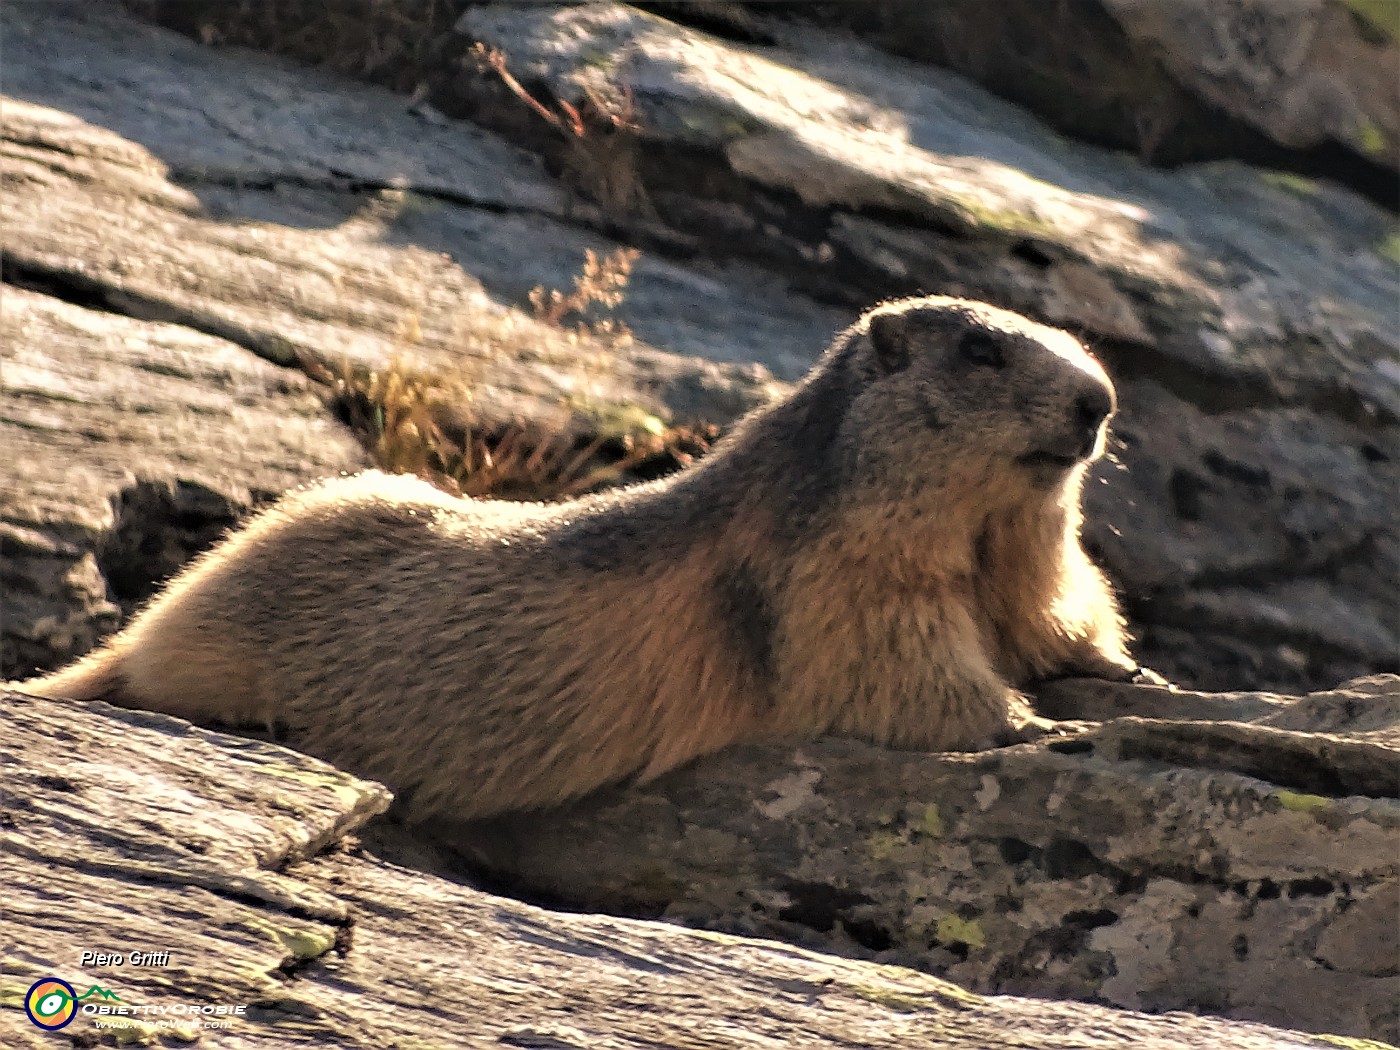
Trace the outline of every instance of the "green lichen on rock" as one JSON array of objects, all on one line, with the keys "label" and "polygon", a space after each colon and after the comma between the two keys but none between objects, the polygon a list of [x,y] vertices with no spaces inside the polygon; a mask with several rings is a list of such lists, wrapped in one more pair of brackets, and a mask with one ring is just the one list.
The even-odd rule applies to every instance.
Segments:
[{"label": "green lichen on rock", "polygon": [[1363,121],[1357,127],[1355,133],[1357,148],[1367,155],[1375,159],[1387,158],[1391,148],[1385,132],[1375,123],[1368,121]]},{"label": "green lichen on rock", "polygon": [[258,921],[250,924],[255,931],[277,944],[292,961],[306,961],[323,956],[333,948],[335,943],[335,934],[329,927],[289,926],[276,925],[270,922]]},{"label": "green lichen on rock", "polygon": [[1397,1046],[1382,1041],[1323,1034],[1313,1036],[1317,1041],[1330,1044],[1350,1050],[1398,1050]]},{"label": "green lichen on rock", "polygon": [[335,942],[332,935],[318,931],[306,929],[293,930],[279,929],[275,933],[279,941],[293,957],[299,960],[307,960],[319,957],[330,951]]},{"label": "green lichen on rock", "polygon": [[[840,987],[858,997],[887,1007],[901,1013],[927,1012],[939,1009],[960,1008],[984,1005],[986,998],[949,982],[929,977],[929,984],[924,990],[898,986],[894,983],[883,985],[868,983],[842,983]],[[895,967],[871,966],[871,971],[878,976],[888,974],[892,981],[902,983],[909,975]]]},{"label": "green lichen on rock", "polygon": [[1376,247],[1376,253],[1400,266],[1400,231],[1391,234],[1382,240]]},{"label": "green lichen on rock", "polygon": [[968,197],[959,197],[948,201],[949,206],[955,210],[971,228],[982,232],[999,233],[1014,236],[1039,236],[1055,242],[1063,233],[1055,224],[1040,217],[1023,212],[996,208]]},{"label": "green lichen on rock", "polygon": [[762,133],[765,129],[761,123],[741,109],[715,103],[711,100],[685,100],[685,105],[676,107],[676,117],[687,131],[721,143],[734,141],[748,135]]},{"label": "green lichen on rock", "polygon": [[888,831],[877,831],[871,835],[867,841],[869,855],[873,861],[886,861],[900,848],[906,844],[905,840],[898,834]]},{"label": "green lichen on rock", "polygon": [[925,808],[920,823],[921,830],[927,835],[934,838],[942,837],[946,830],[944,822],[936,803],[930,803]]},{"label": "green lichen on rock", "polygon": [[1347,7],[1359,18],[1388,37],[1392,42],[1400,43],[1400,5],[1394,0],[1343,0]]},{"label": "green lichen on rock", "polygon": [[1266,171],[1261,174],[1261,178],[1267,185],[1284,190],[1297,196],[1310,198],[1318,195],[1320,188],[1316,180],[1295,173],[1278,171]]},{"label": "green lichen on rock", "polygon": [[329,766],[314,768],[277,761],[273,758],[263,762],[259,767],[262,772],[313,790],[321,789],[330,790],[342,806],[350,813],[358,813],[367,809],[376,814],[387,807],[390,795],[383,786],[373,782],[358,780]]},{"label": "green lichen on rock", "polygon": [[934,1008],[936,1004],[923,998],[894,989],[865,985],[849,985],[848,990],[860,998],[885,1006],[897,1012],[904,1013],[922,1012]]},{"label": "green lichen on rock", "polygon": [[940,919],[935,930],[939,941],[945,944],[959,943],[971,948],[981,948],[986,946],[986,935],[979,922],[974,919],[964,919],[952,913]]},{"label": "green lichen on rock", "polygon": [[568,404],[577,413],[592,424],[601,437],[626,438],[643,433],[659,436],[665,433],[666,427],[665,421],[644,407],[629,402],[619,403],[606,403],[584,398],[570,400]]},{"label": "green lichen on rock", "polygon": [[1296,812],[1313,812],[1324,809],[1330,804],[1330,800],[1322,796],[1300,793],[1287,790],[1281,790],[1276,794],[1284,809]]}]

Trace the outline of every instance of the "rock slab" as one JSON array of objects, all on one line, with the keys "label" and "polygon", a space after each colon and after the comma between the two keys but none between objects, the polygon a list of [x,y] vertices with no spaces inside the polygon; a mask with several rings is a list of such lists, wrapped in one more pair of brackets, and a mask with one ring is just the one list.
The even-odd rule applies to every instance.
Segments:
[{"label": "rock slab", "polygon": [[571,809],[434,832],[477,870],[486,870],[511,891],[577,907],[662,916],[725,931],[769,937],[933,971],[977,992],[1079,999],[1147,1010],[1188,1010],[1364,1038],[1400,1040],[1400,677],[1378,676],[1300,698],[1257,693],[1206,694],[1068,680],[1044,691],[1042,710],[1091,726],[1081,734],[972,755],[897,753],[842,739],[804,743],[795,750],[740,747],[645,785],[605,791]]},{"label": "rock slab", "polygon": [[[76,1044],[190,1042],[227,1047],[518,1047],[553,1048],[866,1047],[1037,1048],[1136,1047],[1151,1050],[1303,1050],[1336,1044],[1258,1025],[1184,1016],[1155,1017],[1097,1006],[978,996],[911,970],[819,955],[799,948],[645,922],[549,912],[379,860],[343,838],[388,803],[385,790],[278,747],[205,732],[170,718],[39,699],[0,693],[0,766],[8,770],[0,794],[0,1040],[10,1047],[49,1047],[55,1038],[29,1023],[22,1006],[26,990],[43,976],[67,980],[81,996],[94,984],[119,997],[100,1004],[141,1012],[105,1016],[121,1027],[100,1032],[96,1013],[82,1013],[60,1034]],[[162,965],[79,965],[83,951],[169,953]],[[245,1008],[218,1031],[198,1032],[185,1009],[222,1005]]]}]

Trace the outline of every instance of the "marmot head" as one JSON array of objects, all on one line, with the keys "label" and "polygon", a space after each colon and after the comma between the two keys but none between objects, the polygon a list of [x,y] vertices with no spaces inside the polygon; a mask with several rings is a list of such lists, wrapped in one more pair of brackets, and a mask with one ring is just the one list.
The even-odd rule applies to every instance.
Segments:
[{"label": "marmot head", "polygon": [[882,490],[898,478],[904,493],[933,489],[982,492],[989,504],[1051,494],[1082,474],[1082,466],[1103,454],[1107,422],[1117,406],[1114,387],[1099,363],[1069,334],[979,302],[943,297],[928,297],[883,304],[863,316],[838,352],[854,389],[842,430],[848,465],[857,483],[863,477]]}]

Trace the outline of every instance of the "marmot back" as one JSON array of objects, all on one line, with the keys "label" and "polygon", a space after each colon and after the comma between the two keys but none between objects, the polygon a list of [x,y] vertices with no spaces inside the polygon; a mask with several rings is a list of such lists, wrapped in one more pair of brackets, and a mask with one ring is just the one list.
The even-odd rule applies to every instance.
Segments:
[{"label": "marmot back", "polygon": [[1131,676],[1121,620],[1111,591],[1078,542],[1083,466],[1101,453],[1115,394],[1105,373],[1073,337],[984,304],[939,297],[880,305],[839,336],[791,395],[752,414],[699,466],[661,481],[551,506],[451,498],[414,479],[371,472],[290,495],[194,562],[106,645],[71,668],[23,686],[43,696],[104,699],[209,723],[282,727],[293,745],[390,786],[406,816],[466,819],[561,802],[627,776],[651,777],[734,742],[847,733],[892,746],[935,750],[983,748],[1013,737],[1030,716],[1017,688],[1049,673]]}]

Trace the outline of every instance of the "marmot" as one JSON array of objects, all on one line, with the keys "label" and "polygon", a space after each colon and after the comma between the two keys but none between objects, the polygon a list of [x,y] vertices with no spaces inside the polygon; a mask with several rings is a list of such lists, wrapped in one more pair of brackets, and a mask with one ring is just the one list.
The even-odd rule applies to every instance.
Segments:
[{"label": "marmot", "polygon": [[1134,676],[1122,619],[1109,584],[1080,547],[1080,487],[1086,464],[1101,454],[1116,392],[1102,368],[1071,335],[978,302],[930,296],[877,306],[839,336],[792,394],[752,413],[698,466],[658,481],[550,505],[453,498],[414,478],[369,472],[289,495],[194,562],[100,651],[24,688],[47,697],[98,698],[207,723],[286,726],[292,745],[392,787],[406,818],[466,819],[559,803],[613,781],[656,775],[735,742],[845,734],[908,750],[984,749],[1004,740],[1032,717],[1017,688],[1044,675]]}]

